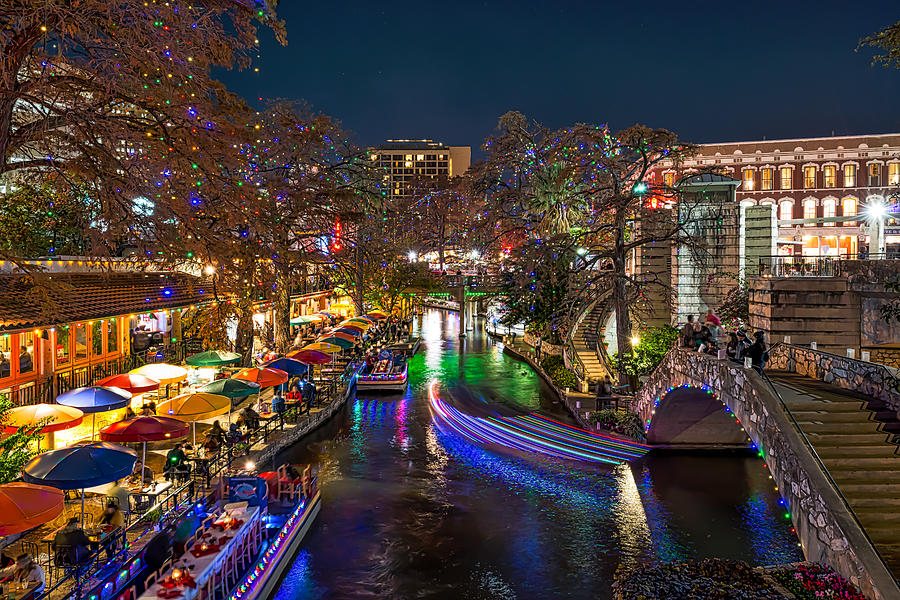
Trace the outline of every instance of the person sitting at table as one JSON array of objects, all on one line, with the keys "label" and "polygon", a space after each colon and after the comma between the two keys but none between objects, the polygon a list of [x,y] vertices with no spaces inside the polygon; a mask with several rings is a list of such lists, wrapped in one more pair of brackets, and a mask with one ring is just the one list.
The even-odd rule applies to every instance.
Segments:
[{"label": "person sitting at table", "polygon": [[43,592],[45,585],[45,575],[41,566],[34,562],[33,557],[27,553],[18,555],[14,564],[0,570],[0,579],[13,581],[28,586],[35,584],[38,586],[31,592],[36,596]]},{"label": "person sitting at table", "polygon": [[63,565],[76,566],[83,562],[90,554],[90,541],[80,525],[79,518],[72,516],[66,525],[57,532],[52,543],[52,548],[56,553],[56,562]]},{"label": "person sitting at table", "polygon": [[285,394],[286,400],[292,401],[296,401],[302,398],[300,390],[299,384],[295,384],[291,386],[290,391]]},{"label": "person sitting at table", "polygon": [[166,480],[181,475],[188,461],[180,443],[177,443],[174,448],[167,453],[165,460],[165,465],[163,471]]},{"label": "person sitting at table", "polygon": [[153,471],[148,467],[144,465],[141,461],[137,461],[135,469],[128,481],[129,485],[138,486],[148,485],[154,481],[155,475]]},{"label": "person sitting at table", "polygon": [[[125,522],[123,513],[119,510],[118,505],[113,501],[109,501],[104,511],[99,515],[95,521],[95,525],[102,527],[113,529],[117,529],[123,527]],[[106,553],[108,558],[112,559],[118,546],[118,538],[114,538],[106,545]]]},{"label": "person sitting at table", "polygon": [[122,421],[126,420],[131,419],[136,417],[136,414],[130,405],[126,407],[125,411]]},{"label": "person sitting at table", "polygon": [[221,446],[226,434],[219,421],[215,420],[213,424],[211,429],[206,434],[207,439],[213,439],[217,442],[218,446]]},{"label": "person sitting at table", "polygon": [[226,435],[226,440],[231,446],[241,441],[242,437],[243,437],[236,423],[232,423],[229,425],[229,429]]},{"label": "person sitting at table", "polygon": [[142,406],[141,416],[156,416],[156,404],[151,401]]},{"label": "person sitting at table", "polygon": [[243,409],[238,419],[238,423],[244,427],[249,431],[254,431],[260,427],[260,416],[252,407],[248,406]]},{"label": "person sitting at table", "polygon": [[107,490],[106,495],[110,498],[115,498],[119,509],[125,513],[130,513],[130,492],[126,489],[120,486],[120,480],[116,480],[113,486]]},{"label": "person sitting at table", "polygon": [[217,437],[215,436],[209,436],[208,433],[202,445],[202,447],[208,456],[214,455],[220,449],[221,445]]}]

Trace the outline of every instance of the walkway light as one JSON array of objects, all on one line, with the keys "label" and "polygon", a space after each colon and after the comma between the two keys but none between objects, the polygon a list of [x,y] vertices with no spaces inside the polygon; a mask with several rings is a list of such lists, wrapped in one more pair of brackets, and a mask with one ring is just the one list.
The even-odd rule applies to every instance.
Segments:
[{"label": "walkway light", "polygon": [[640,338],[636,336],[635,336],[631,338],[631,343],[632,347],[637,347],[640,343]]},{"label": "walkway light", "polygon": [[868,218],[875,221],[883,219],[887,214],[887,208],[885,204],[879,200],[875,200],[867,205],[865,212]]},{"label": "walkway light", "polygon": [[206,265],[203,270],[204,274],[208,275],[212,275],[214,274],[216,270],[214,266],[212,265]]},{"label": "walkway light", "polygon": [[408,254],[408,258],[409,262],[416,262],[416,261],[418,257],[417,253],[414,251],[409,251]]},{"label": "walkway light", "polygon": [[579,247],[576,251],[576,253],[580,256],[585,256],[587,253],[587,249],[582,247]]}]

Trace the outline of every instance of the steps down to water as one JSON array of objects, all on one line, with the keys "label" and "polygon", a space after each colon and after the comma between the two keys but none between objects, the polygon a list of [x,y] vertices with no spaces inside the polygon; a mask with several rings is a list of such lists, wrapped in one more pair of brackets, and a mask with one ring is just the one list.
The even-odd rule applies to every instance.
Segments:
[{"label": "steps down to water", "polygon": [[769,374],[773,383],[870,538],[895,576],[900,575],[900,457],[895,439],[900,427],[896,415],[871,398],[794,374],[777,372]]},{"label": "steps down to water", "polygon": [[598,302],[591,309],[579,325],[572,338],[572,344],[575,352],[585,368],[586,379],[590,382],[596,382],[608,374],[605,367],[598,357],[595,349],[602,332],[602,321],[606,313],[602,302]]}]

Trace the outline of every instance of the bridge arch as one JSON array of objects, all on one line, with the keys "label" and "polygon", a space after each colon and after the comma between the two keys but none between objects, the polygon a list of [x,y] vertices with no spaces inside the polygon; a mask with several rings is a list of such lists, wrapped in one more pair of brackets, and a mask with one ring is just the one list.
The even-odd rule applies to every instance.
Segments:
[{"label": "bridge arch", "polygon": [[[729,425],[731,433],[741,431],[764,459],[798,536],[807,560],[825,563],[862,590],[869,599],[878,600],[900,598],[900,587],[887,568],[785,406],[756,372],[735,363],[679,348],[671,350],[636,395],[632,407],[645,423],[649,439],[664,439],[674,431],[677,435],[655,445],[677,447],[678,437],[706,421],[709,436],[728,430],[722,419],[733,419]],[[684,411],[691,401],[701,404],[690,413],[699,418],[692,424]],[[684,421],[679,425],[666,424],[671,419]],[[673,395],[679,389],[687,391]]]},{"label": "bridge arch", "polygon": [[752,442],[739,420],[720,396],[706,384],[684,383],[680,385],[670,386],[653,400],[650,418],[645,421],[645,429],[648,442],[658,448],[670,447],[683,449],[700,448],[715,448],[726,449],[751,447]]}]

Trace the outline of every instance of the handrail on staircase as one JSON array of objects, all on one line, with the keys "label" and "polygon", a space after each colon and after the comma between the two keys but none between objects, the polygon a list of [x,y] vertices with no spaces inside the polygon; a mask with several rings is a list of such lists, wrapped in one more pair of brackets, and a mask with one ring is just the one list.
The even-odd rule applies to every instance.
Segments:
[{"label": "handrail on staircase", "polygon": [[[799,435],[804,444],[834,490],[869,544],[891,577],[900,585],[896,577],[887,564],[884,557],[880,552],[870,537],[838,485],[831,475],[828,469],[795,418],[784,400],[764,370],[757,371],[768,385],[769,389],[778,400],[784,412]],[[776,346],[771,346],[770,351]]]}]

